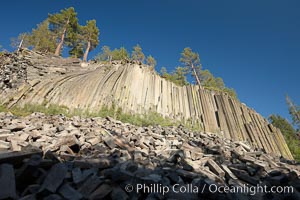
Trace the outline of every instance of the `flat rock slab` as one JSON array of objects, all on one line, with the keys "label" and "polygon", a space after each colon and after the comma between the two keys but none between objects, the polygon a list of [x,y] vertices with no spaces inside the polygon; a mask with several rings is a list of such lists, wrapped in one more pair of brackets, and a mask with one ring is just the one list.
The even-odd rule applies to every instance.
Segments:
[{"label": "flat rock slab", "polygon": [[0,166],[0,188],[1,186],[0,193],[0,199],[5,199],[10,198],[15,199],[17,195],[16,194],[16,190],[15,177],[13,165],[7,164],[3,164],[1,165]]},{"label": "flat rock slab", "polygon": [[13,152],[11,151],[3,153],[0,153],[0,164],[3,163],[10,163],[16,165],[20,163],[22,163],[23,159],[28,158],[29,158],[34,155],[38,155],[42,156],[43,154],[42,150],[35,148],[28,148],[26,149],[22,149],[22,151],[18,152]]},{"label": "flat rock slab", "polygon": [[82,195],[76,190],[68,184],[65,184],[59,188],[58,193],[60,193],[65,199],[72,200],[77,200],[82,199]]},{"label": "flat rock slab", "polygon": [[105,184],[100,185],[90,196],[89,199],[95,200],[100,199],[102,199],[106,197],[112,190],[112,189],[111,185],[107,184],[103,183]]},{"label": "flat rock slab", "polygon": [[94,175],[92,176],[86,180],[78,190],[85,198],[86,196],[86,198],[90,196],[93,191],[104,181],[102,180],[98,177],[99,176]]},{"label": "flat rock slab", "polygon": [[67,166],[62,163],[57,163],[59,164],[55,164],[51,169],[43,183],[42,188],[42,189],[46,189],[53,193],[56,192],[57,188],[61,185],[67,173]]}]

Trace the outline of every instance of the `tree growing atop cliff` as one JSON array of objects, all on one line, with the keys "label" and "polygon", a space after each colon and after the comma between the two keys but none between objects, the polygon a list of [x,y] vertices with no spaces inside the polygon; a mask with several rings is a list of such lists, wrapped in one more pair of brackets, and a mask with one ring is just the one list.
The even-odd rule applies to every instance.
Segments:
[{"label": "tree growing atop cliff", "polygon": [[300,132],[300,107],[293,102],[289,97],[290,96],[286,96],[286,101],[288,105],[290,115],[291,115],[293,122],[294,125],[298,127],[297,128]]},{"label": "tree growing atop cliff", "polygon": [[129,59],[129,54],[125,47],[120,47],[119,49],[115,48],[112,52],[112,60],[124,60]]},{"label": "tree growing atop cliff", "polygon": [[35,51],[43,52],[44,53],[54,53],[56,45],[55,38],[53,34],[49,29],[49,22],[47,19],[36,26],[38,27],[34,29],[29,33],[22,33],[16,38],[12,38],[11,41],[11,46],[14,48],[19,48],[20,44],[23,45],[20,47],[31,48]]},{"label": "tree growing atop cliff", "polygon": [[220,77],[216,77],[207,69],[200,71],[200,77],[201,83],[204,88],[209,89],[225,92],[230,96],[234,98],[235,99],[237,99],[237,95],[234,89],[226,87],[222,78]]},{"label": "tree growing atop cliff", "polygon": [[168,73],[166,68],[164,67],[162,67],[160,73],[162,78],[166,78],[165,79],[174,83],[179,86],[189,85],[188,84],[188,80],[187,82],[186,76],[188,73],[187,69],[183,67],[179,67],[178,65],[175,70],[170,73]]},{"label": "tree growing atop cliff", "polygon": [[32,46],[34,51],[39,51],[45,53],[54,53],[56,45],[55,41],[55,37],[51,31],[49,29],[49,22],[48,20],[44,20],[42,23],[38,24],[36,29],[33,29],[31,34],[29,35],[28,40],[29,45]]},{"label": "tree growing atop cliff", "polygon": [[192,75],[195,79],[197,84],[198,84],[201,89],[202,87],[200,80],[200,73],[201,67],[199,55],[198,53],[193,52],[191,48],[187,47],[182,51],[180,61],[184,66],[185,67],[190,71]]},{"label": "tree growing atop cliff", "polygon": [[269,117],[269,121],[276,127],[280,129],[284,137],[289,148],[295,159],[295,160],[300,161],[300,142],[298,138],[297,137],[296,132],[292,125],[285,119],[278,115],[272,115]]},{"label": "tree growing atop cliff", "polygon": [[84,54],[83,46],[82,43],[77,43],[76,45],[72,47],[69,51],[69,55],[71,55],[71,57],[76,58],[82,58]]},{"label": "tree growing atop cliff", "polygon": [[10,46],[16,49],[18,49],[21,44],[22,49],[23,47],[28,48],[30,45],[30,33],[28,32],[24,33],[20,33],[17,37],[14,37],[10,39],[11,41]]},{"label": "tree growing atop cliff", "polygon": [[132,59],[138,61],[142,62],[143,64],[145,57],[145,56],[143,52],[142,53],[142,49],[140,45],[138,43],[137,45],[133,47],[132,55]]},{"label": "tree growing atop cliff", "polygon": [[87,61],[88,53],[92,50],[96,48],[99,43],[99,35],[100,33],[98,28],[96,24],[96,20],[88,20],[85,26],[80,27],[80,32],[82,37],[82,41],[83,47],[85,50],[83,57],[83,61],[85,62]]},{"label": "tree growing atop cliff", "polygon": [[70,47],[75,47],[74,42],[76,42],[76,36],[78,29],[78,23],[77,14],[72,6],[71,8],[64,9],[60,11],[60,13],[53,14],[49,14],[48,20],[49,20],[50,25],[50,29],[53,33],[57,42],[57,44],[56,49],[54,54],[58,56],[59,55],[64,44]]},{"label": "tree growing atop cliff", "polygon": [[113,60],[125,60],[129,59],[130,56],[128,52],[125,47],[116,48],[112,51],[111,51],[109,46],[103,46],[101,51],[95,58],[95,60],[100,61],[107,61],[111,62]]},{"label": "tree growing atop cliff", "polygon": [[156,67],[157,62],[153,56],[149,55],[146,60],[146,64],[153,68],[154,70],[155,65]]},{"label": "tree growing atop cliff", "polygon": [[109,46],[104,46],[101,48],[101,52],[99,53],[98,54],[95,58],[95,60],[100,61],[100,62],[103,61],[107,61],[111,62],[112,58],[112,52]]}]

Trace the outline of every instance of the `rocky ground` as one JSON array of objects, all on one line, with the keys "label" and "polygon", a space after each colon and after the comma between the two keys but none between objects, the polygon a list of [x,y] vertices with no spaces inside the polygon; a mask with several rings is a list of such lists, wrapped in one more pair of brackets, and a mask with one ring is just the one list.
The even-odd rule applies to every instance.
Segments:
[{"label": "rocky ground", "polygon": [[[68,118],[62,115],[58,116],[47,116],[41,113],[34,113],[26,117],[17,117],[9,113],[0,113],[0,199],[143,199],[275,199],[300,199],[300,182],[299,178],[300,172],[299,166],[290,161],[270,156],[259,149],[253,149],[250,145],[240,142],[234,142],[211,133],[203,132],[191,132],[181,126],[177,127],[138,127],[108,118],[82,118],[78,117]],[[260,185],[269,189],[273,186],[291,186],[293,192],[258,193],[254,195],[249,192],[229,193],[217,193],[210,190],[212,185],[220,187],[224,186],[237,187],[247,185],[247,187]],[[193,186],[193,191],[187,191]],[[143,189],[138,188],[142,185]]]},{"label": "rocky ground", "polygon": [[15,54],[11,54],[7,53],[7,54],[0,55],[0,91],[5,91],[9,89],[14,89],[18,87],[18,86],[26,81],[27,77],[27,70],[26,72],[27,66],[31,64],[30,63],[29,61],[20,57]]}]

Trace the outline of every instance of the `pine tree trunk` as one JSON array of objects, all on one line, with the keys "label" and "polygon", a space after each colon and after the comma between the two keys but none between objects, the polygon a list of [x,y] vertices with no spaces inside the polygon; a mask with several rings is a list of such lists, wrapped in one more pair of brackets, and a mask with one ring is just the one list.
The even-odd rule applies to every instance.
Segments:
[{"label": "pine tree trunk", "polygon": [[196,74],[196,70],[193,64],[191,65],[193,66],[191,66],[196,79],[197,84],[199,85],[200,89],[202,89],[202,86],[200,82],[200,77],[199,79],[197,72]]},{"label": "pine tree trunk", "polygon": [[84,54],[83,59],[84,62],[87,62],[88,52],[89,54],[90,47],[91,45],[89,40],[87,46],[87,47]]},{"label": "pine tree trunk", "polygon": [[63,45],[64,41],[65,35],[67,28],[65,28],[62,35],[61,34],[61,39],[58,45],[57,46],[56,51],[55,49],[55,54],[53,55],[58,56],[60,55],[60,51]]}]

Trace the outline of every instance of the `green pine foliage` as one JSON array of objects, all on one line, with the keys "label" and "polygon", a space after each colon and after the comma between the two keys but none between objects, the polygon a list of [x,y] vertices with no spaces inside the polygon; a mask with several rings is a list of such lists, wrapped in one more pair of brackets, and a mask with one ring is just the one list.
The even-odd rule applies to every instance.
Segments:
[{"label": "green pine foliage", "polygon": [[290,123],[285,119],[278,115],[272,115],[269,117],[269,121],[276,127],[280,129],[292,154],[293,154],[295,160],[300,161],[300,141],[296,134],[296,131]]},{"label": "green pine foliage", "polygon": [[133,47],[133,50],[131,56],[133,60],[139,61],[143,63],[145,59],[145,56],[140,45],[138,43],[137,45]]},{"label": "green pine foliage", "polygon": [[165,78],[165,79],[174,83],[179,86],[189,85],[188,84],[188,80],[187,82],[186,76],[188,72],[186,68],[182,67],[176,67],[176,69],[170,73],[168,73],[166,68],[164,67],[162,67],[160,73],[161,77]]},{"label": "green pine foliage", "polygon": [[286,96],[286,102],[287,102],[290,115],[292,117],[293,123],[297,128],[299,132],[300,130],[300,106],[296,105],[289,97],[290,96]]},{"label": "green pine foliage", "polygon": [[151,55],[149,55],[146,60],[146,64],[153,68],[155,68],[155,65],[156,67],[157,62],[153,56]]},{"label": "green pine foliage", "polygon": [[127,60],[131,57],[130,56],[128,52],[125,48],[125,47],[116,48],[112,51],[111,51],[109,46],[103,46],[101,51],[94,59],[97,61],[101,62],[105,61],[120,60]]},{"label": "green pine foliage", "polygon": [[77,44],[69,50],[69,55],[74,58],[82,58],[84,54],[84,50],[82,45],[83,44],[79,43]]},{"label": "green pine foliage", "polygon": [[16,37],[14,37],[10,39],[11,41],[10,46],[15,49],[17,49],[22,42],[22,47],[27,48],[33,47],[32,46],[32,44],[30,44],[31,38],[30,40],[31,34],[32,33],[26,32],[25,33],[21,33]]},{"label": "green pine foliage", "polygon": [[44,20],[42,23],[38,24],[36,29],[33,29],[31,34],[28,37],[28,42],[30,46],[32,46],[34,51],[39,51],[45,53],[54,53],[56,45],[54,34],[49,30],[49,22],[48,20]]},{"label": "green pine foliage", "polygon": [[41,23],[36,26],[38,27],[34,29],[29,33],[22,33],[17,37],[11,39],[11,46],[17,49],[22,42],[22,48],[30,48],[35,51],[39,51],[45,53],[53,53],[56,55],[61,55],[61,49],[65,47],[69,48],[69,53],[72,57],[79,58],[83,57],[83,61],[87,61],[88,53],[97,47],[99,43],[99,30],[96,24],[96,20],[88,20],[85,26],[80,26],[78,23],[77,13],[76,13],[74,8],[70,7],[62,10],[58,13],[48,15],[48,18]]},{"label": "green pine foliage", "polygon": [[62,10],[58,13],[53,14],[49,14],[48,18],[50,25],[50,29],[51,31],[55,36],[56,41],[58,41],[55,52],[55,55],[60,55],[60,52],[63,46],[64,45],[68,47],[72,47],[76,46],[74,45],[77,41],[77,36],[79,27],[77,15],[74,8],[72,7]]},{"label": "green pine foliage", "polygon": [[112,54],[111,50],[109,46],[104,46],[101,48],[101,52],[97,54],[94,58],[94,60],[98,61],[99,62],[107,61],[111,61]]},{"label": "green pine foliage", "polygon": [[17,49],[22,41],[22,47],[28,48],[32,48],[32,50],[37,51],[44,53],[54,53],[56,47],[56,43],[54,34],[49,30],[49,21],[46,19],[41,23],[36,26],[38,27],[34,29],[29,33],[22,33],[16,38],[12,38],[11,41],[11,45],[12,47]]},{"label": "green pine foliage", "polygon": [[[230,96],[235,99],[237,99],[237,95],[234,89],[226,87],[222,78],[218,77],[214,77],[212,73],[208,70],[204,70],[200,70],[199,73],[200,81],[201,79],[201,84],[205,89],[217,91],[226,93]],[[179,66],[175,68],[175,70],[170,73],[168,73],[165,67],[162,67],[160,72],[160,76],[165,79],[174,83],[179,86],[183,86],[189,84],[186,77],[189,72],[189,68],[188,70],[187,67],[181,67]]]},{"label": "green pine foliage", "polygon": [[114,49],[111,54],[112,58],[112,60],[125,60],[129,59],[129,56],[130,58],[128,51],[124,48],[126,47],[122,47],[118,49],[116,48]]},{"label": "green pine foliage", "polygon": [[97,47],[99,43],[99,36],[100,32],[96,24],[96,20],[91,20],[87,21],[86,25],[81,27],[80,30],[82,41],[81,39],[82,46],[85,50],[84,56],[83,57],[83,61],[87,62],[88,53]]},{"label": "green pine foliage", "polygon": [[191,74],[195,79],[196,83],[197,84],[201,87],[200,77],[199,76],[201,68],[200,59],[199,54],[195,52],[193,52],[191,48],[187,47],[182,51],[180,60],[179,60],[183,65],[186,69],[188,69]]},{"label": "green pine foliage", "polygon": [[218,77],[214,77],[214,75],[207,69],[205,70],[201,70],[200,73],[200,78],[202,86],[207,89],[223,92],[227,93],[230,96],[235,99],[237,99],[237,95],[234,89],[226,87],[222,78]]}]

